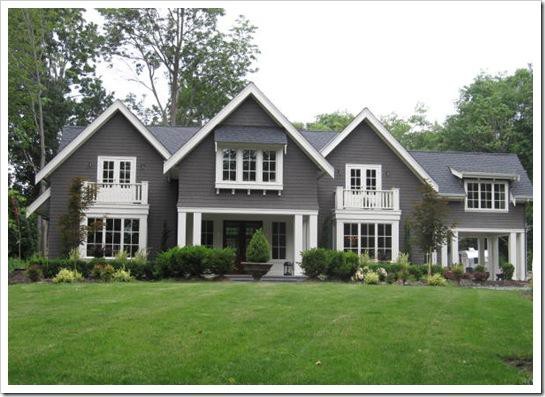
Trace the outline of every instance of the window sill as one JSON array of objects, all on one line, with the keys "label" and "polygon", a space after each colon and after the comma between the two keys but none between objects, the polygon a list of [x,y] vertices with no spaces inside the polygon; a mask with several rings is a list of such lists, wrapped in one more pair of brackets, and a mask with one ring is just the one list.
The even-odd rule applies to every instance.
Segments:
[{"label": "window sill", "polygon": [[507,209],[502,209],[504,210],[496,209],[479,209],[465,208],[465,212],[485,213],[507,213],[510,211]]},{"label": "window sill", "polygon": [[230,182],[223,181],[215,183],[215,189],[229,189],[252,190],[268,190],[279,191],[283,190],[283,185],[282,183],[244,182]]}]

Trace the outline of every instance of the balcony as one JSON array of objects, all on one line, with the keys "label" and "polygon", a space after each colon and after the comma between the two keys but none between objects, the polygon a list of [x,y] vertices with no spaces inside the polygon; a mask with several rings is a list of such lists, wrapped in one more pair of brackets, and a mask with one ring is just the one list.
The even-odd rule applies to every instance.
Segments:
[{"label": "balcony", "polygon": [[92,189],[94,192],[94,200],[95,204],[133,204],[148,205],[148,181],[142,181],[144,182],[131,184],[107,183],[85,182],[85,186]]},{"label": "balcony", "polygon": [[335,199],[336,205],[336,209],[361,210],[367,210],[371,211],[376,210],[386,210],[397,211],[400,209],[399,198],[399,189],[395,188],[388,190],[356,190],[346,189],[339,185],[336,189]]}]

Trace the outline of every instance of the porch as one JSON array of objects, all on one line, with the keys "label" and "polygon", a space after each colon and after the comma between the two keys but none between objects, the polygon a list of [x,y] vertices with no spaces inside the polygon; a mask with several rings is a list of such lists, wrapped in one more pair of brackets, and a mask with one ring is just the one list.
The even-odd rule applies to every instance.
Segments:
[{"label": "porch", "polygon": [[237,253],[237,262],[244,261],[247,245],[255,230],[262,229],[271,247],[271,261],[273,265],[267,276],[284,276],[284,262],[292,262],[295,276],[304,275],[300,266],[302,250],[317,247],[317,217],[318,211],[312,210],[243,209],[229,208],[196,208],[178,207],[178,229],[177,240],[178,246],[195,245],[202,245],[217,248],[232,247]]}]

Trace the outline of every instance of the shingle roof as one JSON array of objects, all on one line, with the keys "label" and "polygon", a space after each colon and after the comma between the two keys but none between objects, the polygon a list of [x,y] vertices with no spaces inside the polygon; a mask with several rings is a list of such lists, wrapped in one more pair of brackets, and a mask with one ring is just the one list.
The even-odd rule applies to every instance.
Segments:
[{"label": "shingle roof", "polygon": [[271,127],[259,127],[237,126],[223,126],[215,129],[214,135],[216,141],[221,142],[253,143],[272,144],[278,144],[283,145],[287,144],[287,138],[283,129]]},{"label": "shingle roof", "polygon": [[300,131],[305,138],[318,150],[320,150],[335,137],[338,133],[331,131],[305,131]]},{"label": "shingle roof", "polygon": [[515,197],[525,196],[532,196],[532,185],[517,155],[509,153],[454,152],[438,152],[410,151],[410,153],[415,159],[428,173],[435,181],[439,186],[439,192],[445,194],[465,194],[463,185],[459,178],[453,175],[450,168],[453,168],[460,171],[483,172],[512,174],[516,174],[520,176],[520,180],[512,182],[511,191]]}]

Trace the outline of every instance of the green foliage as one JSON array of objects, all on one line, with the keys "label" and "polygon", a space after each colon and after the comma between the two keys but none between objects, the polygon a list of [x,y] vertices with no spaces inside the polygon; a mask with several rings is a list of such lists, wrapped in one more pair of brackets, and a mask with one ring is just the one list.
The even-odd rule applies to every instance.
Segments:
[{"label": "green foliage", "polygon": [[119,270],[115,270],[112,276],[112,281],[117,282],[129,282],[133,280],[133,278],[131,275],[130,270],[118,269]]},{"label": "green foliage", "polygon": [[485,272],[485,270],[486,270],[484,265],[478,264],[480,265],[477,265],[474,269],[475,272]]},{"label": "green foliage", "polygon": [[205,271],[209,271],[214,274],[218,275],[222,275],[230,273],[233,269],[236,257],[236,253],[234,249],[230,248],[224,248],[222,249],[216,248],[212,249],[209,249],[208,252],[203,261]]},{"label": "green foliage", "polygon": [[331,131],[340,132],[354,119],[354,115],[346,111],[342,112],[337,110],[336,112],[320,114],[316,116],[314,121],[305,124],[299,123],[300,128],[313,131]]},{"label": "green foliage", "polygon": [[328,257],[327,275],[334,279],[339,279],[344,281],[348,281],[353,277],[357,270],[359,265],[359,259],[358,255],[352,252],[346,252],[331,250]]},{"label": "green foliage", "polygon": [[483,283],[488,279],[490,275],[489,272],[483,271],[475,271],[471,274],[472,276],[474,281],[482,284]]},{"label": "green foliage", "polygon": [[426,277],[426,283],[431,286],[446,286],[447,282],[447,280],[439,273],[437,273]]},{"label": "green foliage", "polygon": [[248,262],[252,262],[265,263],[270,260],[270,255],[271,249],[269,243],[266,238],[262,230],[258,228],[254,233],[248,245],[246,253],[246,258]]},{"label": "green foliage", "polygon": [[83,281],[83,276],[76,270],[71,270],[64,268],[58,272],[58,274],[51,280],[55,283],[66,283],[79,282]]},{"label": "green foliage", "polygon": [[[187,246],[183,247],[174,247],[157,255],[153,272],[154,278],[184,278],[188,276],[199,276],[206,272],[212,270],[206,267],[206,262],[207,258],[211,253],[212,249],[202,246]],[[225,260],[229,255],[226,250],[221,258],[218,256],[214,259],[221,260]],[[221,270],[219,267],[217,270]]]},{"label": "green foliage", "polygon": [[37,235],[36,218],[33,214],[28,220],[26,213],[27,199],[15,189],[8,189],[8,253],[9,257],[28,258],[36,251],[36,241]]},{"label": "green foliage", "polygon": [[306,276],[313,279],[318,277],[320,275],[326,273],[328,262],[328,250],[321,248],[312,248],[302,252],[302,259],[301,266]]},{"label": "green foliage", "polygon": [[26,269],[28,265],[28,262],[22,259],[15,258],[9,257],[8,260],[8,272],[11,272],[16,269]]},{"label": "green foliage", "polygon": [[127,252],[123,250],[119,250],[116,254],[115,256],[115,260],[120,262],[122,263],[126,263],[128,260],[128,254]]},{"label": "green foliage", "polygon": [[500,264],[500,266],[502,270],[502,274],[504,275],[504,279],[507,280],[512,280],[515,268],[514,267],[511,263],[502,263],[504,264]]},{"label": "green foliage", "polygon": [[113,281],[112,280],[116,271],[112,265],[108,263],[97,263],[93,268],[91,273],[93,278],[96,280],[99,280],[107,282]]},{"label": "green foliage", "polygon": [[367,284],[373,285],[374,284],[378,284],[379,282],[379,274],[372,271],[368,272],[364,275],[364,283]]},{"label": "green foliage", "polygon": [[26,271],[27,275],[32,282],[36,282],[41,280],[43,277],[43,272],[40,266],[36,264],[30,265],[32,266],[27,267]]}]

